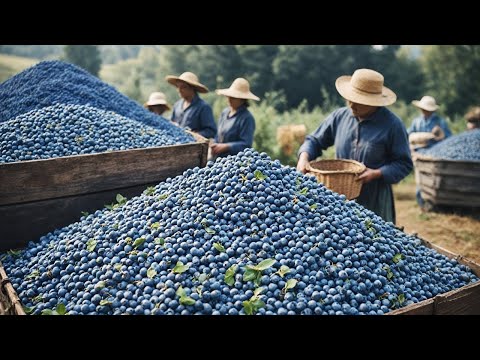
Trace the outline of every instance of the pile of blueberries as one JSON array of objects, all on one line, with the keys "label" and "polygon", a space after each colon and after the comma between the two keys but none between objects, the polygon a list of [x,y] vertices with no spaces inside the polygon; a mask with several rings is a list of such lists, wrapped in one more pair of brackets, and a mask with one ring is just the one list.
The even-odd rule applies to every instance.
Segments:
[{"label": "pile of blueberries", "polygon": [[428,149],[419,149],[418,152],[424,155],[427,155],[436,158],[450,160],[455,160],[480,161],[480,129],[475,129],[468,131],[450,137],[437,143]]},{"label": "pile of blueberries", "polygon": [[106,83],[75,65],[61,61],[42,61],[9,79],[0,85],[0,122],[7,121],[30,111],[57,104],[67,104],[86,105],[103,110],[111,111],[140,122],[164,130],[174,127],[170,123],[153,114]]},{"label": "pile of blueberries", "polygon": [[96,153],[108,151],[171,145],[193,141],[192,137],[183,131],[172,132],[167,129],[161,130],[151,126],[145,125],[115,113],[84,105],[72,105],[58,104],[37,110],[33,110],[14,119],[0,124],[0,163],[51,158],[65,156]]},{"label": "pile of blueberries", "polygon": [[312,177],[306,176],[269,158],[266,154],[247,149],[234,156],[222,158],[204,168],[189,169],[182,174],[145,190],[143,194],[125,202],[121,197],[118,204],[82,217],[79,221],[42,237],[21,252],[9,251],[2,260],[13,285],[27,309],[35,314],[57,312],[71,314],[248,314],[264,315],[305,314],[383,314],[479,280],[467,267],[424,246],[418,238],[406,234],[355,202],[327,189]]}]

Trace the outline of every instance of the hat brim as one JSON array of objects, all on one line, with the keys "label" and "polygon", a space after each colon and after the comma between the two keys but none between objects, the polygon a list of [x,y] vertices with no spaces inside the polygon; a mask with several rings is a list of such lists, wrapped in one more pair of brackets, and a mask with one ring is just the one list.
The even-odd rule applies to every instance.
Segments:
[{"label": "hat brim", "polygon": [[438,110],[439,106],[437,105],[431,107],[427,105],[422,104],[421,102],[417,100],[413,100],[412,103],[415,106],[419,108],[424,110],[433,112],[434,111]]},{"label": "hat brim", "polygon": [[249,99],[253,100],[258,101],[261,99],[249,91],[248,93],[238,91],[233,89],[228,88],[226,89],[219,89],[215,90],[216,94],[221,95],[222,95],[234,98],[245,99]]},{"label": "hat brim", "polygon": [[191,82],[176,76],[174,76],[170,75],[165,78],[169,84],[176,86],[177,84],[176,85],[177,80],[183,81],[184,82],[196,88],[198,92],[203,93],[208,93],[209,91],[209,89],[204,85],[200,83],[195,82]]},{"label": "hat brim", "polygon": [[168,110],[172,109],[171,108],[169,104],[165,102],[157,101],[155,102],[148,102],[144,103],[144,107],[146,107],[158,105],[164,105],[167,109]]},{"label": "hat brim", "polygon": [[352,87],[350,81],[352,76],[341,76],[336,80],[335,85],[337,90],[343,98],[352,102],[365,105],[372,106],[387,106],[392,104],[396,102],[397,97],[395,93],[387,87],[383,86],[381,94],[375,94],[362,91],[356,89]]}]

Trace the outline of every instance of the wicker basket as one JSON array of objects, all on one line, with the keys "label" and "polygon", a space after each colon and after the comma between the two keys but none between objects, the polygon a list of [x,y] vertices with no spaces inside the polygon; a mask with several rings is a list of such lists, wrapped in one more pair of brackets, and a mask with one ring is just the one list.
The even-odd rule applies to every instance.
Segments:
[{"label": "wicker basket", "polygon": [[323,160],[310,162],[310,166],[307,170],[307,173],[313,174],[317,179],[317,181],[322,183],[329,189],[340,194],[344,194],[349,200],[357,198],[360,194],[362,186],[362,182],[356,180],[356,177],[366,169],[364,165],[354,160],[338,159],[332,160]]}]

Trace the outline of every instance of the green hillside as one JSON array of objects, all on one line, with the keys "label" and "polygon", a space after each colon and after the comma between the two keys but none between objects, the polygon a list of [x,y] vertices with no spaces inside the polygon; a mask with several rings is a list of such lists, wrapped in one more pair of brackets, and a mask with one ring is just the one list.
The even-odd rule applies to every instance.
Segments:
[{"label": "green hillside", "polygon": [[31,66],[32,66],[39,61],[36,59],[29,58],[10,55],[0,54],[0,82],[3,82],[14,75]]}]

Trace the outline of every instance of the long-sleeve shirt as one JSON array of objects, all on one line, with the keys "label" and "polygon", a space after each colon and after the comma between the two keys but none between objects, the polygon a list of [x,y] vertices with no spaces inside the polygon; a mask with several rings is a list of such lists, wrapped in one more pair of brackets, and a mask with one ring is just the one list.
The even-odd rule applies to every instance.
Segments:
[{"label": "long-sleeve shirt", "polygon": [[171,117],[171,121],[172,121],[178,124],[183,128],[188,128],[193,131],[198,133],[206,138],[212,138],[215,136],[217,129],[214,119],[211,107],[202,99],[196,93],[191,103],[187,108],[183,109],[184,99],[178,100],[174,105]]},{"label": "long-sleeve shirt", "polygon": [[[445,134],[445,138],[451,136],[451,132],[445,120],[434,113],[427,119],[422,115],[417,117],[413,120],[411,126],[407,129],[408,135],[415,132],[432,132],[432,130],[435,126],[439,126],[443,130]],[[439,141],[432,139],[427,142],[427,148],[438,142]]]},{"label": "long-sleeve shirt", "polygon": [[398,182],[410,173],[413,167],[406,128],[400,119],[385,107],[380,107],[372,114],[361,122],[354,116],[348,107],[343,107],[330,114],[315,132],[307,136],[298,153],[307,152],[311,161],[320,156],[324,150],[335,144],[336,157],[340,159],[351,159],[361,162],[367,167],[373,169],[380,169],[383,177],[363,184],[360,196],[356,199],[358,203],[371,210],[387,221],[395,222],[395,214],[393,194],[391,185]]},{"label": "long-sleeve shirt", "polygon": [[228,144],[230,148],[228,151],[218,155],[218,156],[223,157],[236,154],[248,147],[252,147],[255,128],[255,121],[253,116],[245,106],[241,106],[233,116],[229,116],[230,108],[228,107],[223,110],[220,116],[218,124],[218,132],[215,138],[215,142]]}]

